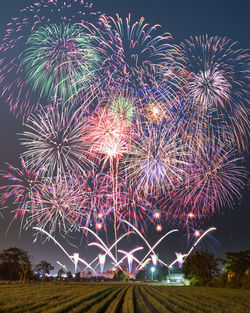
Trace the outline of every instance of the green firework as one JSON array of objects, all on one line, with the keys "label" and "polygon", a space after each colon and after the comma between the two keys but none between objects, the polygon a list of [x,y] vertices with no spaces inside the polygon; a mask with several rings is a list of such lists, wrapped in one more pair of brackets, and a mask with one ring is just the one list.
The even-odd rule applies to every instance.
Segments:
[{"label": "green firework", "polygon": [[128,122],[132,122],[134,113],[134,108],[132,100],[130,98],[126,98],[122,96],[115,96],[109,99],[109,107],[115,118],[122,118],[123,120]]},{"label": "green firework", "polygon": [[47,26],[38,28],[38,30],[31,34],[28,40],[22,57],[21,64],[24,70],[27,82],[32,85],[32,90],[38,92],[41,98],[50,99],[52,97],[63,100],[72,99],[81,92],[86,92],[90,86],[93,86],[93,81],[98,76],[96,72],[99,67],[100,59],[94,43],[93,37],[90,37],[81,26],[60,24],[62,25],[51,24]]}]

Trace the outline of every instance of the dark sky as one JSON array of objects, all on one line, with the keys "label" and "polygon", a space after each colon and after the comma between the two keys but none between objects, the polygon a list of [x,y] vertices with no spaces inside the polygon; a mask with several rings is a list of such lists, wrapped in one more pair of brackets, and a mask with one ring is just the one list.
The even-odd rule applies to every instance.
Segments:
[{"label": "dark sky", "polygon": [[[233,1],[227,0],[211,0],[207,1],[197,0],[170,0],[156,0],[152,1],[144,0],[95,0],[95,8],[111,16],[118,12],[124,18],[129,12],[136,18],[145,17],[150,24],[162,24],[162,32],[170,32],[177,43],[191,35],[198,35],[203,34],[225,36],[239,42],[243,48],[250,48],[250,26],[249,21],[250,1],[242,0]],[[205,223],[204,227],[216,226],[218,230],[213,235],[221,243],[215,252],[221,256],[227,251],[236,251],[242,249],[250,249],[250,201],[246,194],[246,200],[232,211],[226,208],[222,212]],[[34,258],[34,263],[44,258],[54,264],[59,260],[64,264],[70,265],[65,256],[51,241],[42,245],[41,241],[33,244],[32,230],[26,231],[22,230],[19,238],[20,223],[14,221],[5,238],[6,230],[10,223],[12,214],[5,210],[3,219],[0,216],[0,249],[16,246],[27,249]],[[7,104],[0,101],[0,140],[1,144],[0,157],[0,168],[4,169],[4,161],[15,165],[18,164],[18,156],[21,150],[16,134],[22,130],[21,123],[14,118],[9,113]],[[33,0],[10,0],[2,1],[0,13],[0,36],[2,36],[11,17],[18,16],[18,11],[28,4],[33,4]],[[174,251],[180,251],[180,233],[174,235],[159,247],[159,256],[166,261],[174,258]],[[85,247],[85,239],[79,249],[80,256],[90,261],[92,256],[96,255],[96,251],[93,247],[87,251]],[[149,229],[147,234],[152,244],[159,238],[159,234]],[[133,239],[122,246],[125,250],[134,247],[134,240]],[[65,241],[59,241],[72,253],[78,250],[73,248]],[[80,236],[75,234],[71,241],[79,246]]]}]

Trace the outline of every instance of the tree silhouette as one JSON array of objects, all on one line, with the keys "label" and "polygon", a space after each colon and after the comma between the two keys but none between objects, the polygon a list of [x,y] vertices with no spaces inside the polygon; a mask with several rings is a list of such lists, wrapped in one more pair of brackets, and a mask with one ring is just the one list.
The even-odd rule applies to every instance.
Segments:
[{"label": "tree silhouette", "polygon": [[30,257],[26,251],[15,247],[11,247],[11,248],[4,250],[0,253],[0,279],[7,280],[20,280],[20,282],[24,282],[27,278],[28,276],[32,277],[32,269],[31,271],[32,266],[31,264]]},{"label": "tree silhouette", "polygon": [[222,261],[225,265],[229,286],[234,287],[240,287],[242,286],[248,288],[250,287],[250,250],[244,250],[246,251],[234,252],[227,252],[226,255],[226,260],[222,260]]},{"label": "tree silhouette", "polygon": [[57,276],[57,277],[59,280],[63,277],[61,276],[66,272],[62,269],[64,268],[60,268],[58,271]]},{"label": "tree silhouette", "polygon": [[200,251],[196,250],[195,253],[187,257],[187,258],[183,264],[182,272],[183,272],[185,277],[193,280],[198,282],[198,284],[203,285],[207,283],[212,280],[215,274],[219,272],[219,259],[215,257],[213,253],[205,250],[206,251]]},{"label": "tree silhouette", "polygon": [[226,255],[226,260],[223,260],[223,262],[226,266],[226,268],[227,272],[231,272],[236,273],[239,278],[243,276],[248,269],[250,269],[250,250],[245,250],[247,251],[233,252],[227,252]]},{"label": "tree silhouette", "polygon": [[54,268],[51,264],[46,261],[41,261],[40,263],[36,265],[36,268],[35,266],[36,271],[38,271],[41,276],[42,274],[42,279],[44,282],[46,275],[46,274],[50,274],[50,270],[51,272]]}]

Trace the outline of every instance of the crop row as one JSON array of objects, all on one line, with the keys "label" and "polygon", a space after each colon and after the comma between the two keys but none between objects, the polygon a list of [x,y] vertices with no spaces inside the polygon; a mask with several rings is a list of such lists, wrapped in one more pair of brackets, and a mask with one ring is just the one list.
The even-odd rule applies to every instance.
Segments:
[{"label": "crop row", "polygon": [[182,313],[186,312],[195,313],[243,313],[250,312],[250,292],[248,291],[205,288],[153,286],[144,284],[102,284],[63,284],[61,285],[46,285],[0,286],[0,312],[9,312],[13,313],[30,312],[62,313],[65,312],[78,313],[82,312],[93,313],[98,313],[102,312],[109,313],[155,313],[159,312],[164,313]]}]

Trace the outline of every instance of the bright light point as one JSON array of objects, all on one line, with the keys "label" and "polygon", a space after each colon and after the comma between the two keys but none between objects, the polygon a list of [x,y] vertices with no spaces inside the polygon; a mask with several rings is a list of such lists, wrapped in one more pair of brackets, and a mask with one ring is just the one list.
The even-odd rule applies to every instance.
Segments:
[{"label": "bright light point", "polygon": [[155,212],[153,216],[155,216],[153,217],[157,219],[160,218],[160,213],[159,212]]},{"label": "bright light point", "polygon": [[101,273],[103,273],[105,261],[106,259],[106,255],[104,254],[99,254],[98,257],[99,257],[99,261],[100,265]]},{"label": "bright light point", "polygon": [[162,231],[162,226],[158,224],[156,227],[156,231],[158,231],[158,232]]},{"label": "bright light point", "polygon": [[151,257],[153,265],[156,266],[158,262],[158,257],[154,254],[152,254]]},{"label": "bright light point", "polygon": [[158,115],[159,113],[159,108],[157,107],[153,107],[152,111],[154,115]]},{"label": "bright light point", "polygon": [[199,230],[196,230],[194,233],[195,238],[196,237],[199,237],[201,234]]},{"label": "bright light point", "polygon": [[100,229],[98,230],[102,229],[102,224],[101,223],[97,223],[96,225],[96,229]]},{"label": "bright light point", "polygon": [[79,259],[79,253],[74,253],[73,256],[73,258],[75,266],[75,274],[77,271],[77,266]]},{"label": "bright light point", "polygon": [[155,267],[151,267],[151,272],[155,272]]},{"label": "bright light point", "polygon": [[188,215],[189,218],[194,218],[195,216],[193,212],[190,212]]},{"label": "bright light point", "polygon": [[180,268],[182,268],[182,265],[184,261],[182,253],[179,253],[175,252],[177,260],[179,267]]},{"label": "bright light point", "polygon": [[102,213],[99,213],[98,216],[99,219],[102,219],[103,215]]}]

